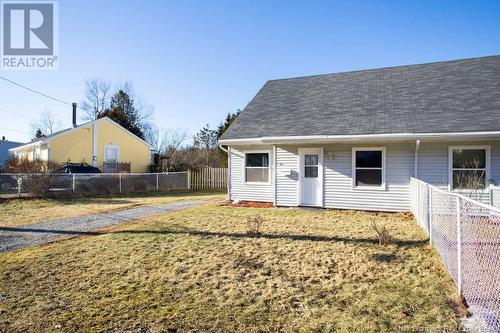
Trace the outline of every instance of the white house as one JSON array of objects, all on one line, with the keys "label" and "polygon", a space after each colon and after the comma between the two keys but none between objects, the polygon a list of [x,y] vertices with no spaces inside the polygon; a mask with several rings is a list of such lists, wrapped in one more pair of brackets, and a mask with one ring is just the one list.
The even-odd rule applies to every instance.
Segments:
[{"label": "white house", "polygon": [[471,176],[476,177],[486,193],[487,183],[500,181],[500,55],[480,58],[275,80],[268,81],[233,123],[218,142],[229,151],[229,180],[228,189],[230,200],[273,202],[277,206],[313,206],[317,207],[385,211],[404,211],[410,209],[410,176],[452,190],[467,190],[461,179]]}]

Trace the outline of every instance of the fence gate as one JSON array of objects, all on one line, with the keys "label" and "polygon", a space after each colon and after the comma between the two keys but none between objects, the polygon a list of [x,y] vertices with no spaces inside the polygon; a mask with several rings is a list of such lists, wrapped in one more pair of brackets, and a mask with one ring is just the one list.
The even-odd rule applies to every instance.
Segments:
[{"label": "fence gate", "polygon": [[227,189],[227,176],[228,168],[211,168],[207,167],[207,168],[194,169],[189,171],[189,177],[190,189],[196,190]]}]

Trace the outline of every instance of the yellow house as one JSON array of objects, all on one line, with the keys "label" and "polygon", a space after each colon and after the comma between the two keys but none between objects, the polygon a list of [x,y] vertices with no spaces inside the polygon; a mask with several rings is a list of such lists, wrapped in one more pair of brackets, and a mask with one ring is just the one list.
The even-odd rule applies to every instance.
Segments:
[{"label": "yellow house", "polygon": [[9,150],[17,157],[33,160],[51,161],[57,163],[87,163],[97,167],[104,172],[104,163],[130,163],[130,171],[137,173],[149,171],[151,155],[151,149],[150,145],[109,118],[105,117],[97,120],[57,132],[40,139]]}]

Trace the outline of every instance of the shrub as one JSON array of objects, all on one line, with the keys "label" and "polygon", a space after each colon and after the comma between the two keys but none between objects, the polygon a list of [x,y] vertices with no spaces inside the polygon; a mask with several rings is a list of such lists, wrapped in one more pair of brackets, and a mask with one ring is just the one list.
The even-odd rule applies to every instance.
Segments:
[{"label": "shrub", "polygon": [[32,193],[33,196],[44,196],[48,195],[51,186],[54,180],[54,173],[61,165],[52,162],[42,161],[39,160],[35,161],[30,161],[27,159],[20,159],[16,157],[11,157],[6,164],[5,172],[10,173],[22,173],[21,180],[22,187],[27,192]]},{"label": "shrub", "polygon": [[393,242],[393,238],[390,234],[388,229],[384,226],[379,226],[374,222],[376,221],[372,221],[371,224],[378,237],[380,246],[381,245],[387,245]]},{"label": "shrub", "polygon": [[40,160],[35,161],[31,161],[27,159],[21,159],[15,156],[7,160],[5,170],[6,173],[26,173],[24,174],[52,173],[61,167],[61,165],[53,162],[44,161]]},{"label": "shrub", "polygon": [[260,235],[261,233],[260,229],[264,221],[264,219],[260,216],[255,216],[253,217],[248,217],[247,220],[247,234],[252,235]]}]

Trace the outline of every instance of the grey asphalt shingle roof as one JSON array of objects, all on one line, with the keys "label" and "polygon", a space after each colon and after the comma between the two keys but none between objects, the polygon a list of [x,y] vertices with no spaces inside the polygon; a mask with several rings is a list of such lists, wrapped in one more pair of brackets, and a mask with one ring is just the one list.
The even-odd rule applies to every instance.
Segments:
[{"label": "grey asphalt shingle roof", "polygon": [[360,134],[404,133],[429,133],[495,131],[500,131],[500,56],[491,56],[478,58],[387,68],[275,80],[267,82],[228,129],[221,139],[257,138],[267,136],[347,135]]}]

